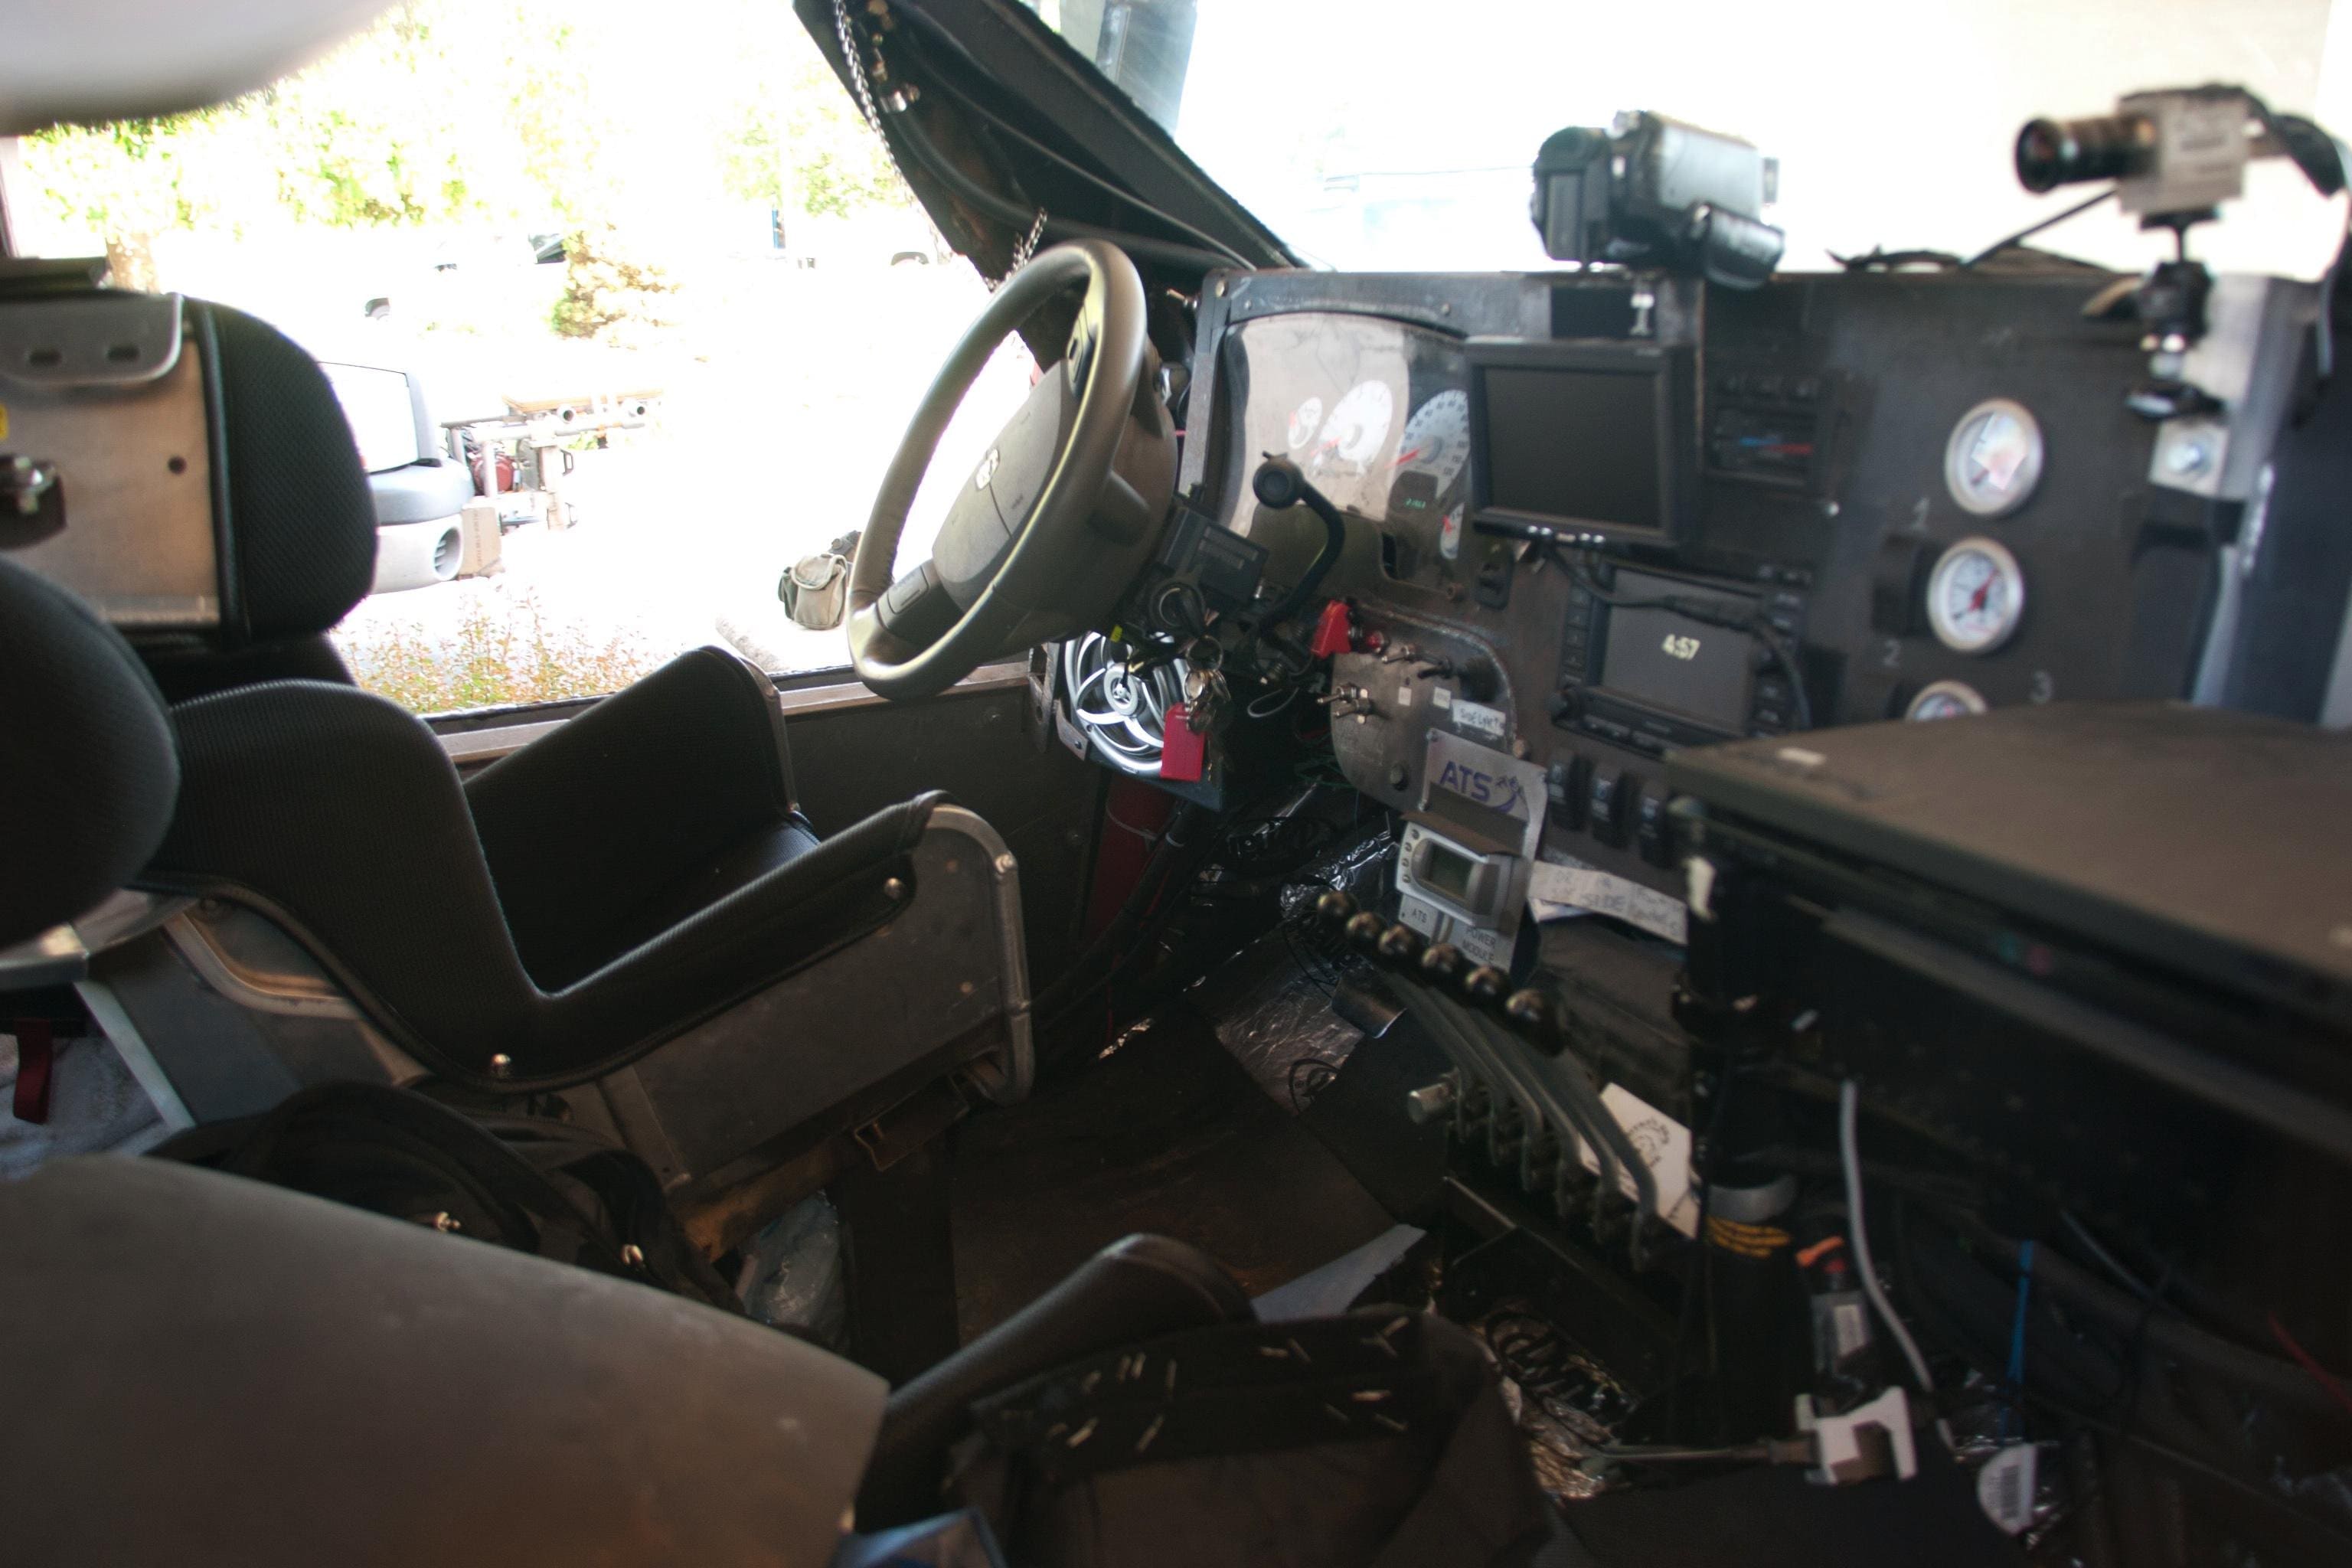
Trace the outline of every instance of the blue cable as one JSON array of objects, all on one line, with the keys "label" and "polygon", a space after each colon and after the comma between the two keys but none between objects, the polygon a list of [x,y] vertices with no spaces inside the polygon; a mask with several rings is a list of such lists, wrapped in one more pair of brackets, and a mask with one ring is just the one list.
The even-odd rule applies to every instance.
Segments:
[{"label": "blue cable", "polygon": [[2034,1243],[2029,1239],[2020,1243],[2016,1310],[2013,1321],[2007,1379],[2011,1394],[2011,1402],[2003,1407],[2000,1419],[2000,1436],[2005,1438],[2009,1436],[2011,1420],[2023,1395],[2027,1328]]}]

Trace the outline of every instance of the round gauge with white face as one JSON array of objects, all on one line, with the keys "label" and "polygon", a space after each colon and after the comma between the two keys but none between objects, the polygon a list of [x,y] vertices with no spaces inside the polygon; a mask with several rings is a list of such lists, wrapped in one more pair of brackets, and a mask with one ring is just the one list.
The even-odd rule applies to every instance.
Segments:
[{"label": "round gauge with white face", "polygon": [[1930,574],[1927,587],[1927,609],[1931,629],[1945,646],[1963,654],[1988,655],[2006,643],[2018,628],[2025,604],[2026,585],[2021,566],[2008,549],[1991,539],[1977,536],[1961,540],[1944,552]]},{"label": "round gauge with white face", "polygon": [[1944,475],[1954,500],[1970,514],[1990,518],[2007,515],[2023,505],[2031,497],[2042,475],[2045,451],[2039,423],[2025,406],[2011,399],[1994,398],[1979,404],[1963,416],[1948,438]]},{"label": "round gauge with white face", "polygon": [[1932,721],[1985,713],[1989,705],[1981,695],[1966,682],[1947,679],[1934,682],[1925,687],[1913,698],[1904,716],[1910,721]]},{"label": "round gauge with white face", "polygon": [[1342,466],[1362,473],[1381,455],[1393,422],[1396,399],[1386,382],[1367,381],[1357,384],[1339,398],[1324,421],[1321,437],[1316,442],[1316,468]]},{"label": "round gauge with white face", "polygon": [[1403,428],[1395,464],[1398,469],[1425,471],[1434,478],[1439,495],[1449,489],[1465,468],[1469,456],[1468,402],[1466,391],[1450,388],[1432,395],[1414,411]]},{"label": "round gauge with white face", "polygon": [[1309,396],[1289,414],[1286,429],[1287,444],[1294,452],[1306,446],[1321,427],[1325,410],[1323,400],[1318,396]]}]

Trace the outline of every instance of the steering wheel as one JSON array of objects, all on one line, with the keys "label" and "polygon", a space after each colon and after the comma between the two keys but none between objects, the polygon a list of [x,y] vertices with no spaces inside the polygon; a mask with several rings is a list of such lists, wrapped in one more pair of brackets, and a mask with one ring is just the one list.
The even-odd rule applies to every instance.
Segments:
[{"label": "steering wheel", "polygon": [[[940,368],[901,440],[856,547],[849,590],[848,643],[855,672],[879,697],[904,700],[940,692],[990,659],[1083,630],[1107,616],[1149,556],[1174,491],[1174,425],[1153,394],[1158,363],[1147,336],[1145,291],[1132,262],[1112,244],[1085,239],[1043,250],[1002,286]],[[1049,302],[1082,284],[1085,290],[1064,356],[1045,373],[957,492],[929,561],[893,577],[898,546],[909,510],[941,435],[999,342]]]}]

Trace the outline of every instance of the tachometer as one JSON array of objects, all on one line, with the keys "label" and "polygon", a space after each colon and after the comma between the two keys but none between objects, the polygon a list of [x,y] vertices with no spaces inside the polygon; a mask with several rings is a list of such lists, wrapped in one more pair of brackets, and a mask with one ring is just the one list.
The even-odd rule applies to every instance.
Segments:
[{"label": "tachometer", "polygon": [[1399,470],[1426,471],[1436,479],[1436,491],[1442,495],[1453,486],[1466,466],[1469,451],[1467,393],[1460,389],[1449,389],[1432,395],[1412,415],[1404,427],[1395,465]]},{"label": "tachometer", "polygon": [[1927,587],[1927,608],[1931,629],[1944,645],[1960,653],[1979,655],[1990,653],[2011,639],[2021,619],[2026,590],[2022,570],[2011,552],[1994,540],[1978,536],[1960,540],[1943,553],[1932,570]]},{"label": "tachometer", "polygon": [[1393,421],[1394,395],[1385,382],[1365,380],[1349,389],[1330,410],[1316,447],[1315,468],[1347,466],[1362,474],[1381,454]]}]

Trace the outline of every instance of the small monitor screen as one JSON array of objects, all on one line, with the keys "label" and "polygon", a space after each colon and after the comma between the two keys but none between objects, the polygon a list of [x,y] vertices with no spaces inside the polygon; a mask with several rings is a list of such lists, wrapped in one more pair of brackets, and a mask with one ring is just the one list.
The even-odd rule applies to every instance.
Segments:
[{"label": "small monitor screen", "polygon": [[[1750,634],[1694,621],[1664,608],[1611,608],[1600,685],[1645,706],[1670,710],[1729,733],[1746,730],[1754,640]],[[1612,597],[1637,601],[1672,595],[1694,597],[1685,584],[1621,570],[1615,576]],[[1735,616],[1746,607],[1737,600],[1727,600],[1722,607]]]},{"label": "small monitor screen", "polygon": [[1471,877],[1476,867],[1476,861],[1433,842],[1424,855],[1417,875],[1426,886],[1460,902],[1467,900]]},{"label": "small monitor screen", "polygon": [[1667,531],[1667,498],[1661,493],[1661,441],[1658,373],[1654,368],[1629,371],[1491,365],[1483,367],[1485,502],[1496,510],[1631,530]]}]

